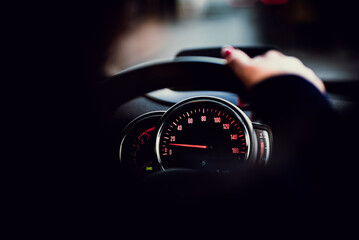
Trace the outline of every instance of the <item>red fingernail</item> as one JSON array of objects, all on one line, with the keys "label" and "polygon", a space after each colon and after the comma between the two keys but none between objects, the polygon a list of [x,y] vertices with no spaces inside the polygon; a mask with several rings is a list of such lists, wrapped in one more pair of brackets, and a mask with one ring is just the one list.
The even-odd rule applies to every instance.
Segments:
[{"label": "red fingernail", "polygon": [[226,58],[230,56],[232,54],[231,50],[227,49],[224,51],[224,58]]}]

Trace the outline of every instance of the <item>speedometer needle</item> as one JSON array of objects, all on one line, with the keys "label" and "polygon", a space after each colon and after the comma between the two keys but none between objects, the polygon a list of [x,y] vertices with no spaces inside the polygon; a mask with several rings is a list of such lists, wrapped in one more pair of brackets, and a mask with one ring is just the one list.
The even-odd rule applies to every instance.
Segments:
[{"label": "speedometer needle", "polygon": [[198,148],[205,149],[208,147],[204,145],[195,145],[187,144],[183,144],[169,143],[169,145],[178,146],[185,147],[194,148]]}]

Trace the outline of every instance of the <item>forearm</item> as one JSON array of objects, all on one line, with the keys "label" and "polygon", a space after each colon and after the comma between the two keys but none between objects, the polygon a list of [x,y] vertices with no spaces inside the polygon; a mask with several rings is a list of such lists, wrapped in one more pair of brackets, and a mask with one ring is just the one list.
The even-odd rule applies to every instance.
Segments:
[{"label": "forearm", "polygon": [[[307,158],[309,151],[314,156],[318,155],[322,148],[326,146],[327,136],[327,127],[335,120],[335,114],[330,104],[324,95],[308,81],[301,77],[294,75],[284,75],[270,78],[255,86],[249,93],[249,100],[253,108],[255,116],[271,127],[274,135],[274,162],[289,161],[286,159],[292,159]],[[321,135],[324,139],[321,141]]]},{"label": "forearm", "polygon": [[265,80],[254,87],[249,93],[249,100],[251,103],[257,116],[269,123],[274,124],[278,121],[282,122],[282,120],[295,117],[300,117],[304,114],[304,118],[320,117],[324,113],[332,113],[333,110],[330,104],[324,95],[317,90],[312,84],[303,78],[295,75],[280,75],[282,76],[272,77]]}]

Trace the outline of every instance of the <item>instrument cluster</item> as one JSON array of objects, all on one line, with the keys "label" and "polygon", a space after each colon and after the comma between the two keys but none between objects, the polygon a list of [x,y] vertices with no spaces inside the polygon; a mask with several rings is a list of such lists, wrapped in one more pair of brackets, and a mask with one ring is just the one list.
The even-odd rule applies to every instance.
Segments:
[{"label": "instrument cluster", "polygon": [[122,133],[119,154],[121,164],[127,171],[136,176],[142,177],[157,171],[164,171],[172,169],[189,169],[223,174],[235,171],[249,164],[265,164],[270,160],[272,145],[272,134],[269,126],[258,123],[253,123],[242,110],[235,105],[221,98],[215,97],[192,97],[179,102],[166,111],[157,111],[144,114],[129,123]]}]

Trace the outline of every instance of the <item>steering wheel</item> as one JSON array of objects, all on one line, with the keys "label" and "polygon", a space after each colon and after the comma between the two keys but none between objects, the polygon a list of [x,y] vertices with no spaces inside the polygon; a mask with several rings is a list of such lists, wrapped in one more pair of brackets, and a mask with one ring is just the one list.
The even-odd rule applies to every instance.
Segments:
[{"label": "steering wheel", "polygon": [[[227,66],[225,61],[220,55],[221,48],[208,48],[204,49],[186,50],[179,52],[174,59],[153,61],[149,63],[141,64],[127,69],[111,77],[99,85],[98,94],[99,98],[108,109],[112,109],[133,98],[158,89],[167,88],[182,90],[206,90],[229,91],[237,93],[242,97],[245,97],[245,92],[242,85],[231,69]],[[258,48],[248,47],[241,47],[235,46],[245,52],[251,57],[257,56],[262,54],[273,48],[269,47],[262,47]]]},{"label": "steering wheel", "polygon": [[186,57],[177,57],[172,60],[159,61],[141,65],[130,68],[113,76],[109,79],[100,85],[101,99],[105,100],[107,106],[115,107],[133,98],[158,89],[167,88],[182,90],[197,89],[205,90],[240,91],[241,87],[240,82],[230,69],[225,64],[225,60],[211,57],[185,56]]}]

